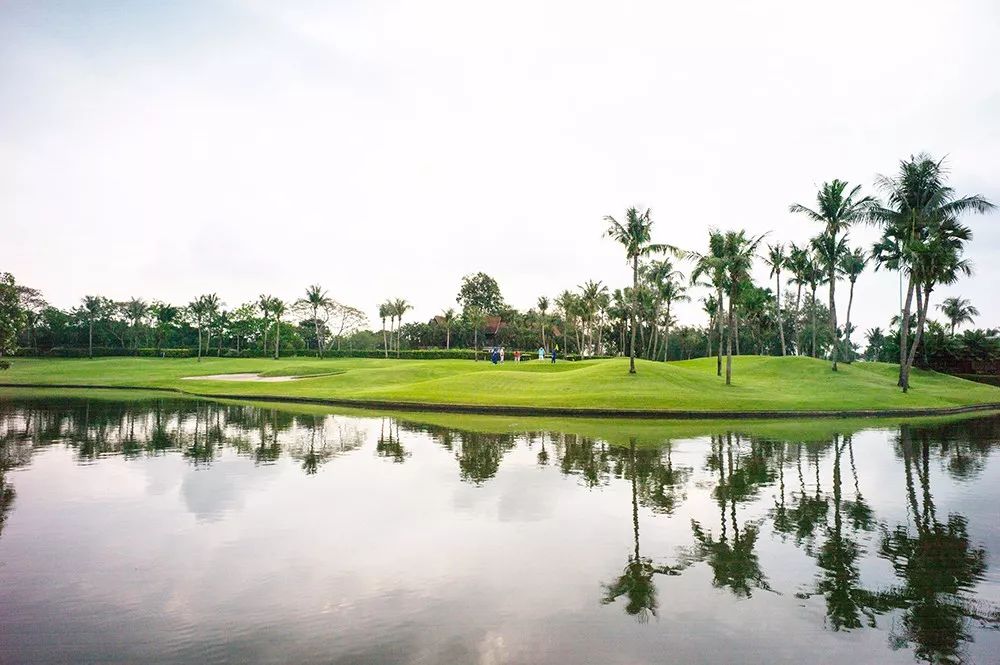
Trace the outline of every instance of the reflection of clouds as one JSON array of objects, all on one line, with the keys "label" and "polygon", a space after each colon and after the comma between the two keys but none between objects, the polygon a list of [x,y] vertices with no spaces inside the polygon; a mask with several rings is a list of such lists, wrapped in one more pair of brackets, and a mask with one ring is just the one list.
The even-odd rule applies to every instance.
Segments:
[{"label": "reflection of clouds", "polygon": [[184,467],[180,491],[186,507],[199,520],[212,521],[221,519],[225,513],[243,508],[245,496],[249,493],[262,490],[274,477],[276,470],[274,466],[268,466],[255,468],[242,459],[220,459],[210,466],[201,468]]}]

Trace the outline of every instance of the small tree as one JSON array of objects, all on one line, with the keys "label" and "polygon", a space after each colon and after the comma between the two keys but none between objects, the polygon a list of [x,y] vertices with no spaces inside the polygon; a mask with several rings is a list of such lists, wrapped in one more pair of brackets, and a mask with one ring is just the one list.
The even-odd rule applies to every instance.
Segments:
[{"label": "small tree", "polygon": [[13,274],[0,272],[0,370],[7,370],[11,364],[4,358],[15,353],[17,345],[17,333],[26,320],[25,311],[22,306],[19,292]]}]

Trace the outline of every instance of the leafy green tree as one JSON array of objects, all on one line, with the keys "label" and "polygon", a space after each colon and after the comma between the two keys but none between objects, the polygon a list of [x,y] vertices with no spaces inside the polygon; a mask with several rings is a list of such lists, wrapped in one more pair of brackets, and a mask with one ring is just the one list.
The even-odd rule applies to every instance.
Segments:
[{"label": "leafy green tree", "polygon": [[[833,182],[825,182],[817,193],[815,210],[799,204],[791,204],[789,212],[805,214],[810,220],[824,224],[822,236],[826,238],[831,248],[838,248],[844,234],[854,224],[867,218],[868,212],[875,203],[873,197],[860,195],[860,184],[847,191],[848,183],[834,178]],[[826,279],[829,285],[829,298],[830,328],[835,341],[838,329],[835,295],[838,263],[835,256],[830,256],[824,266],[827,272]],[[838,351],[836,341],[832,353],[832,369],[837,372]]]},{"label": "leafy green tree", "polygon": [[501,294],[499,286],[494,278],[483,272],[466,275],[462,278],[460,289],[455,301],[463,308],[463,312],[471,307],[477,308],[487,315],[492,316],[500,315],[507,307]]},{"label": "leafy green tree", "polygon": [[[12,355],[15,351],[17,346],[17,334],[26,319],[25,312],[21,304],[21,298],[14,277],[9,273],[0,273],[0,370],[7,370],[11,364],[3,357]],[[4,489],[0,484],[0,492]]]},{"label": "leafy green tree", "polygon": [[612,238],[624,247],[627,261],[632,264],[633,287],[633,298],[630,317],[631,338],[629,348],[629,374],[635,374],[636,317],[637,304],[635,300],[639,287],[639,259],[643,256],[677,250],[669,245],[653,243],[651,237],[653,222],[650,209],[643,211],[631,206],[626,212],[624,222],[620,222],[611,216],[605,216],[604,221],[609,225],[604,235]]},{"label": "leafy green tree", "polygon": [[43,317],[43,313],[48,306],[40,291],[36,289],[22,285],[16,285],[21,309],[24,314],[24,324],[27,328],[28,336],[28,341],[33,351],[38,351],[37,328]]},{"label": "leafy green tree", "polygon": [[971,304],[970,300],[960,297],[951,297],[945,299],[938,307],[948,320],[950,327],[950,334],[954,337],[957,326],[965,323],[974,324],[974,317],[980,315],[979,310]]},{"label": "leafy green tree", "polygon": [[787,266],[788,258],[783,244],[777,243],[774,245],[769,245],[765,261],[770,268],[770,276],[776,279],[776,289],[775,306],[782,353],[782,356],[786,356],[787,352],[784,331],[783,319],[780,306],[781,298],[781,272]]},{"label": "leafy green tree", "polygon": [[[925,153],[901,161],[896,177],[879,176],[876,184],[886,195],[886,202],[872,207],[869,217],[882,228],[883,236],[873,249],[876,266],[903,272],[907,277],[907,285],[900,326],[900,370],[898,383],[904,392],[908,391],[910,370],[922,330],[931,291],[936,284],[968,270],[968,264],[962,264],[961,254],[964,243],[971,238],[971,233],[957,222],[957,217],[967,213],[987,213],[995,207],[981,195],[957,196],[947,182],[947,173],[942,160],[936,161]],[[917,298],[918,327],[911,345],[909,338],[910,322],[915,294]]]}]

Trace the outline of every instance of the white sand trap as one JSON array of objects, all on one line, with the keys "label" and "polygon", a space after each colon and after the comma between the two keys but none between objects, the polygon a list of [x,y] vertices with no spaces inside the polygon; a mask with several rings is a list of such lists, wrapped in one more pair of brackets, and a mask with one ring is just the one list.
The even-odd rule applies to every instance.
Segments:
[{"label": "white sand trap", "polygon": [[227,374],[182,377],[183,380],[204,380],[223,381],[246,382],[285,382],[294,380],[299,377],[289,376],[279,376],[267,377],[254,373],[233,373]]}]

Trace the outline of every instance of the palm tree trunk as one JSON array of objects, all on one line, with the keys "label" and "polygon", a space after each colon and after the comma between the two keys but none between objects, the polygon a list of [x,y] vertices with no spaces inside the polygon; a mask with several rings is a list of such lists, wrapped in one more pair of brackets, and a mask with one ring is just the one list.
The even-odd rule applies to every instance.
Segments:
[{"label": "palm tree trunk", "polygon": [[633,256],[633,287],[630,310],[631,339],[630,346],[630,355],[629,374],[636,374],[635,363],[636,327],[636,320],[638,277],[638,255]]},{"label": "palm tree trunk", "polygon": [[922,293],[919,285],[916,290],[917,308],[917,328],[908,354],[906,366],[906,386],[908,387],[910,372],[914,363],[917,350],[921,340],[923,331],[925,325],[931,290],[930,286],[924,287]]},{"label": "palm tree trunk", "polygon": [[388,342],[385,324],[385,320],[383,316],[382,321],[383,344],[384,350],[384,357],[388,359]]},{"label": "palm tree trunk", "polygon": [[811,330],[812,334],[811,337],[811,355],[813,358],[817,358],[817,341],[816,318],[816,292],[814,288],[812,291],[811,310]]},{"label": "palm tree trunk", "polygon": [[202,352],[202,329],[200,321],[198,323],[198,354],[197,352],[198,362],[202,361],[201,360]]},{"label": "palm tree trunk", "polygon": [[735,343],[736,355],[741,355],[740,350],[739,318],[739,314],[735,312],[734,319],[734,329]]},{"label": "palm tree trunk", "polygon": [[450,350],[450,327],[449,325],[446,329],[446,350]]},{"label": "palm tree trunk", "polygon": [[728,307],[728,320],[727,343],[726,379],[726,386],[731,385],[732,366],[733,344],[734,319],[733,304],[735,294],[731,292]]},{"label": "palm tree trunk", "polygon": [[837,333],[838,329],[835,296],[836,274],[836,267],[835,263],[831,262],[828,275],[829,283],[829,298],[830,320],[831,331],[833,347],[832,354],[832,371],[838,371],[837,365],[839,350],[839,341]]},{"label": "palm tree trunk", "polygon": [[313,314],[318,355],[319,359],[323,357],[323,346],[322,341],[320,335],[320,329],[318,319],[318,308],[314,306],[313,310]]},{"label": "palm tree trunk", "polygon": [[801,342],[801,300],[802,284],[797,284],[796,307],[796,313],[793,331],[795,336],[796,350],[796,355],[802,355]]},{"label": "palm tree trunk", "polygon": [[784,333],[783,322],[781,308],[781,293],[780,286],[781,282],[779,269],[776,274],[776,310],[782,354],[783,357],[787,355],[786,344]]},{"label": "palm tree trunk", "polygon": [[541,321],[540,328],[541,332],[542,348],[546,348],[545,331],[545,326],[544,313],[541,316]]},{"label": "palm tree trunk", "polygon": [[478,361],[479,346],[478,345],[478,325],[474,324],[474,357],[475,361]]},{"label": "palm tree trunk", "polygon": [[855,281],[851,279],[849,290],[849,300],[846,313],[845,328],[845,337],[847,353],[848,354],[844,361],[849,362],[853,360],[853,350],[850,342],[851,328],[851,315],[853,300],[853,294],[855,285]]},{"label": "palm tree trunk", "polygon": [[88,322],[88,357],[92,359],[93,357],[93,317]]},{"label": "palm tree trunk", "polygon": [[723,293],[721,283],[717,287],[718,304],[717,313],[717,317],[719,344],[717,354],[717,376],[722,377],[723,331]]},{"label": "palm tree trunk", "polygon": [[907,295],[905,301],[900,323],[900,339],[899,343],[900,351],[900,362],[898,386],[901,387],[904,393],[908,391],[908,374],[906,371],[906,365],[908,350],[908,334],[909,322],[911,314],[910,310],[914,291],[914,281],[911,274],[908,280]]},{"label": "palm tree trunk", "polygon": [[275,323],[275,353],[274,357],[276,360],[280,358],[280,319],[276,316]]},{"label": "palm tree trunk", "polygon": [[668,300],[666,311],[666,320],[664,328],[664,343],[663,362],[667,362],[669,353],[669,338],[670,316],[671,305]]}]

